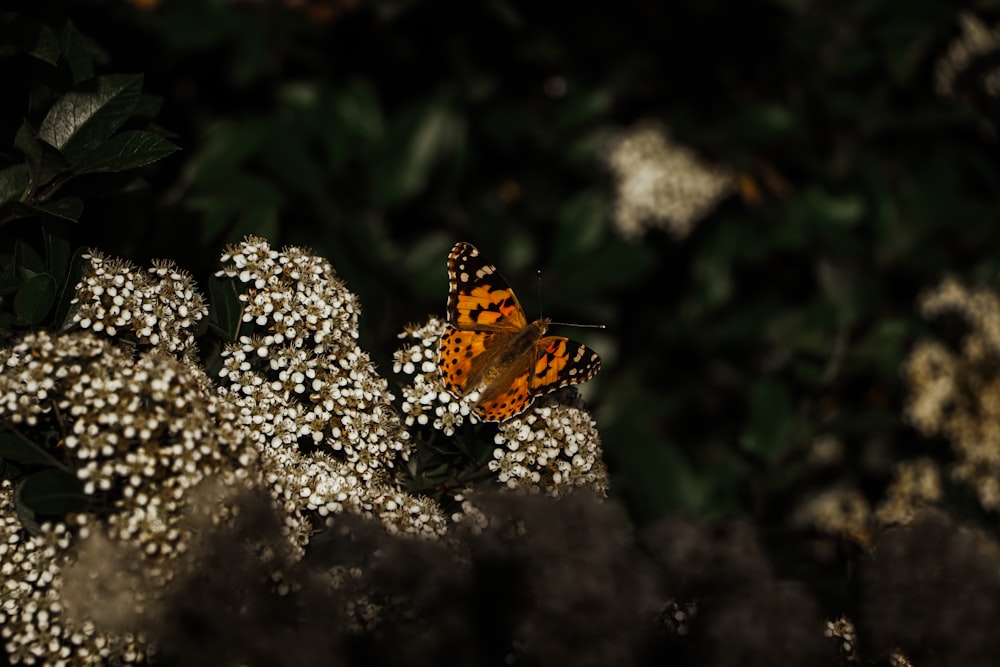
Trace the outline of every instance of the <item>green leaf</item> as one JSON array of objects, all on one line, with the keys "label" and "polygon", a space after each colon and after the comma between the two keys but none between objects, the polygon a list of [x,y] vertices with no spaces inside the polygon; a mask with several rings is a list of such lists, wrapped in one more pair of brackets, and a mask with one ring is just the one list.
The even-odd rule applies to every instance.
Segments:
[{"label": "green leaf", "polygon": [[606,116],[614,100],[609,90],[595,89],[589,89],[581,92],[573,90],[562,98],[558,104],[556,119],[562,129],[575,129],[582,128]]},{"label": "green leaf", "polygon": [[232,280],[213,277],[209,281],[209,288],[211,303],[210,319],[212,327],[228,342],[235,341],[242,323],[241,319],[242,311],[237,292]]},{"label": "green leaf", "polygon": [[178,150],[178,147],[157,134],[143,131],[127,131],[114,136],[73,165],[74,172],[78,174],[106,172],[116,172],[141,167],[156,161]]},{"label": "green leaf", "polygon": [[22,281],[13,271],[0,273],[0,295],[4,295],[12,293],[18,290],[22,284]]},{"label": "green leaf", "polygon": [[228,171],[202,185],[205,194],[189,198],[189,203],[192,208],[203,213],[200,228],[200,242],[216,243],[227,240],[235,241],[250,233],[273,238],[279,221],[278,212],[283,204],[283,194],[271,181],[243,171]]},{"label": "green leaf", "polygon": [[55,218],[62,221],[77,222],[83,211],[83,201],[75,197],[65,197],[58,200],[39,205],[25,206],[24,208],[34,213],[42,216]]},{"label": "green leaf", "polygon": [[15,136],[14,147],[24,155],[30,178],[31,193],[36,193],[58,176],[69,170],[69,164],[63,156],[55,150],[44,145],[37,138],[31,126],[26,122],[21,125]]},{"label": "green leaf", "polygon": [[741,142],[752,144],[764,144],[780,140],[797,131],[800,125],[798,119],[790,109],[779,104],[758,104],[745,106],[735,117],[735,129]]},{"label": "green leaf", "polygon": [[12,202],[18,201],[28,187],[28,167],[24,164],[17,164],[0,171],[0,206]]},{"label": "green leaf", "polygon": [[8,213],[3,220],[37,216],[44,218],[48,218],[63,222],[77,222],[83,211],[83,201],[75,197],[67,197],[42,204],[30,204],[16,203],[10,206]]},{"label": "green leaf", "polygon": [[785,386],[770,377],[758,381],[751,391],[749,422],[742,437],[741,446],[747,451],[756,455],[769,464],[774,464],[782,455],[792,416],[792,405],[791,398]]},{"label": "green leaf", "polygon": [[69,239],[69,231],[66,224],[61,222],[51,221],[43,226],[43,236],[46,253],[46,263],[48,271],[56,280],[58,285],[62,285],[67,275],[72,255],[72,250]]},{"label": "green leaf", "polygon": [[337,122],[327,122],[322,129],[327,141],[328,149],[336,162],[346,156],[346,144],[356,142],[364,146],[377,142],[385,133],[383,114],[376,94],[370,82],[362,80],[353,82],[344,89],[338,91],[331,102],[332,112],[337,117]]},{"label": "green leaf", "polygon": [[833,195],[818,187],[809,187],[802,191],[801,195],[793,201],[794,210],[798,221],[806,225],[811,223],[821,228],[833,229],[842,228],[849,228],[859,224],[867,212],[865,202],[859,194],[849,193],[841,195]]},{"label": "green leaf", "polygon": [[71,473],[55,468],[47,468],[28,476],[19,486],[20,497],[23,503],[37,515],[63,515],[67,513],[85,511],[89,504],[89,498],[84,492],[83,482]]},{"label": "green leaf", "polygon": [[111,75],[96,78],[63,95],[52,107],[41,123],[38,137],[61,151],[72,166],[100,147],[129,117],[140,99],[143,75]]},{"label": "green leaf", "polygon": [[46,266],[42,257],[31,245],[20,238],[15,241],[14,252],[15,267],[22,272],[26,271],[32,273],[42,273],[46,271]]},{"label": "green leaf", "polygon": [[425,187],[433,169],[442,159],[450,154],[457,154],[464,142],[465,128],[463,120],[451,109],[441,104],[429,104],[406,113],[393,124],[372,169],[372,195],[376,203],[385,206],[397,203],[418,193]]},{"label": "green leaf", "polygon": [[0,435],[0,458],[22,464],[44,464],[49,466],[59,462],[38,445],[10,431],[2,431]]},{"label": "green leaf", "polygon": [[556,247],[559,259],[575,256],[577,253],[595,248],[599,244],[608,214],[608,206],[604,197],[593,191],[585,191],[567,200],[560,208],[556,216],[559,224]]},{"label": "green leaf", "polygon": [[37,519],[35,511],[28,505],[24,502],[22,490],[23,483],[15,486],[14,501],[14,505],[15,511],[23,527],[32,535],[38,536],[42,534],[41,525]]},{"label": "green leaf", "polygon": [[42,321],[52,308],[56,295],[56,280],[49,273],[40,273],[32,276],[25,281],[22,287],[14,297],[14,310],[16,315],[24,324],[33,325]]},{"label": "green leaf", "polygon": [[51,28],[22,14],[15,14],[10,13],[0,16],[0,56],[10,56],[19,53],[25,53],[51,65],[57,64],[60,51],[58,38]]},{"label": "green leaf", "polygon": [[33,181],[37,184],[42,160],[43,148],[37,139],[34,131],[30,125],[26,121],[21,124],[14,138],[14,147],[24,155],[29,170]]},{"label": "green leaf", "polygon": [[60,47],[64,58],[70,68],[72,79],[74,85],[94,77],[95,72],[94,61],[107,61],[107,55],[95,42],[79,31],[71,21],[67,22],[60,30],[59,35]]},{"label": "green leaf", "polygon": [[88,248],[78,248],[74,253],[68,265],[69,269],[64,281],[61,293],[57,303],[53,320],[56,325],[61,327],[65,325],[71,306],[71,302],[75,295],[75,287],[83,274],[84,264],[87,260],[83,260],[83,255],[87,253]]},{"label": "green leaf", "polygon": [[853,348],[852,354],[857,356],[861,365],[876,372],[886,379],[893,379],[898,377],[901,360],[908,345],[912,343],[912,324],[904,319],[884,317],[878,320],[867,333]]},{"label": "green leaf", "polygon": [[[212,124],[208,127],[203,146],[188,162],[185,168],[185,180],[199,185],[216,187],[219,182],[224,186],[229,186],[228,181],[233,178],[233,173],[241,169],[244,162],[261,151],[261,147],[267,142],[270,133],[274,128],[263,122],[249,121],[238,124],[233,124],[222,122]],[[257,195],[256,189],[249,189],[247,193]]]}]

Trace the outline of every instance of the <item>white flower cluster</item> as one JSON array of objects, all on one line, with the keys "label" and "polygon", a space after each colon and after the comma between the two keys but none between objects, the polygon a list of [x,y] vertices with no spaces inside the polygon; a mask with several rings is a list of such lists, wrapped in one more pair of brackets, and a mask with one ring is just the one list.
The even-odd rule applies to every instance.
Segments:
[{"label": "white flower cluster", "polygon": [[407,459],[412,446],[397,413],[393,410],[388,385],[356,342],[358,311],[355,295],[348,290],[327,261],[296,247],[275,251],[261,238],[249,237],[241,244],[228,248],[222,257],[223,269],[216,275],[237,281],[244,323],[254,326],[254,332],[225,347],[222,372],[226,398],[237,406],[250,438],[261,453],[265,479],[287,516],[287,528],[298,545],[307,543],[315,520],[347,510],[377,517],[392,531],[431,535],[443,533],[446,524],[435,502],[407,494],[393,478],[396,461]]},{"label": "white flower cluster", "polygon": [[904,367],[909,391],[905,413],[909,421],[925,436],[943,436],[949,440],[955,455],[955,462],[949,467],[952,477],[972,487],[985,509],[1000,511],[1000,432],[997,428],[1000,418],[1000,374],[997,370],[1000,359],[1000,294],[988,288],[968,288],[952,278],[947,278],[939,285],[921,296],[920,305],[921,313],[928,318],[954,313],[968,325],[968,330],[956,349],[951,345],[932,339],[921,340],[916,343]]},{"label": "white flower cluster", "polygon": [[821,533],[849,540],[861,545],[869,545],[873,527],[871,506],[867,498],[859,489],[846,486],[835,486],[818,491],[793,510],[791,518],[792,524],[797,527],[807,527]]},{"label": "white flower cluster", "polygon": [[82,276],[71,304],[69,322],[87,330],[113,337],[123,338],[126,331],[138,345],[158,348],[179,356],[194,353],[194,332],[200,320],[208,314],[208,308],[189,273],[178,268],[172,261],[155,260],[153,268],[143,271],[126,260],[106,257],[96,250],[91,250],[82,257],[85,261]]},{"label": "white flower cluster", "polygon": [[975,72],[976,78],[972,82],[976,88],[992,97],[1000,96],[1000,69],[995,64],[996,55],[1000,50],[1000,27],[986,25],[980,18],[968,12],[961,12],[958,17],[962,33],[949,46],[947,50],[936,63],[935,74],[935,92],[942,96],[953,96],[957,94],[956,83],[963,77]]},{"label": "white flower cluster", "polygon": [[618,232],[626,238],[637,238],[650,226],[665,227],[676,237],[685,238],[697,223],[725,196],[734,189],[735,179],[730,171],[707,164],[688,148],[672,142],[663,128],[647,123],[641,123],[621,133],[611,143],[604,160],[617,178],[616,201],[613,216]]},{"label": "white flower cluster", "polygon": [[13,664],[40,665],[103,664],[111,655],[126,663],[134,663],[143,659],[145,652],[134,636],[127,634],[117,636],[97,631],[93,623],[72,624],[63,618],[62,579],[60,564],[69,549],[71,540],[64,524],[44,524],[40,535],[30,535],[15,512],[14,491],[9,481],[0,481],[0,633],[8,659]]},{"label": "white flower cluster", "polygon": [[403,396],[402,411],[406,416],[405,421],[407,426],[430,424],[450,437],[467,419],[473,424],[478,420],[472,409],[478,397],[478,392],[457,398],[448,392],[438,368],[438,353],[441,336],[445,333],[446,325],[442,320],[432,317],[422,326],[410,325],[398,337],[412,342],[408,346],[397,350],[394,354],[393,372],[413,376],[413,382],[402,389]]},{"label": "white flower cluster", "polygon": [[500,424],[495,440],[494,458],[489,464],[490,470],[497,473],[499,481],[511,488],[523,488],[543,491],[553,497],[579,487],[586,487],[603,495],[607,492],[608,478],[602,457],[601,441],[594,422],[577,396],[575,404],[558,403],[552,395],[537,399],[526,412]]},{"label": "white flower cluster", "polygon": [[[860,664],[873,662],[863,657],[858,649],[859,639],[855,626],[851,620],[844,615],[834,621],[827,621],[824,635],[828,638],[836,639],[839,644],[840,661],[847,664]],[[913,667],[913,663],[909,659],[901,650],[897,648],[884,655],[880,662],[885,662],[891,667]]]},{"label": "white flower cluster", "polygon": [[[542,490],[554,496],[576,487],[585,486],[604,494],[609,483],[602,457],[601,441],[595,425],[573,388],[538,398],[524,413],[500,424],[495,439],[494,459],[489,462],[489,469],[497,475],[499,481],[509,487]],[[425,325],[410,325],[398,337],[410,343],[394,353],[394,372],[414,377],[412,383],[404,386],[402,410],[407,426],[429,424],[449,437],[467,420],[475,424],[477,419],[473,409],[478,398],[478,391],[458,398],[447,391],[438,366],[439,342],[447,327],[444,322],[432,316]],[[575,402],[565,403],[565,396],[576,396]]]},{"label": "white flower cluster", "polygon": [[857,649],[858,644],[856,631],[853,622],[845,616],[842,616],[834,621],[827,620],[824,635],[829,638],[836,638],[839,642],[839,646],[840,654],[845,661],[849,663],[859,663],[860,660]]},{"label": "white flower cluster", "polygon": [[[127,263],[91,253],[72,319],[80,328],[61,335],[38,330],[0,349],[0,425],[12,429],[37,458],[76,475],[94,510],[27,534],[8,482],[0,486],[0,632],[11,661],[26,664],[84,664],[141,662],[149,651],[142,636],[131,633],[141,618],[153,618],[160,593],[190,562],[198,526],[218,525],[232,518],[231,501],[242,488],[264,487],[284,513],[286,536],[295,554],[301,555],[313,530],[345,511],[377,518],[392,532],[431,536],[444,534],[447,523],[437,502],[405,491],[399,469],[413,449],[386,383],[357,344],[357,301],[325,261],[295,247],[276,252],[258,238],[227,249],[219,276],[233,279],[243,306],[244,334],[222,352],[222,388],[215,387],[193,355],[192,331],[206,309],[187,275],[165,262],[144,274]],[[579,407],[554,405],[551,398],[536,404],[530,412],[501,426],[495,470],[507,484],[548,490],[585,485],[604,490],[607,483],[594,424]],[[437,345],[445,324],[435,319],[404,334],[417,342],[396,354],[397,370],[415,376],[404,401],[407,425],[430,423],[449,433],[472,416],[475,394],[458,400],[446,392],[437,369]],[[366,619],[378,609],[361,605],[357,618]]]},{"label": "white flower cluster", "polygon": [[[142,514],[159,516],[161,520],[177,511],[186,490],[223,467],[236,468],[234,475],[242,475],[253,458],[253,450],[244,446],[242,430],[238,428],[235,410],[222,401],[201,369],[153,348],[135,359],[121,347],[84,331],[60,335],[39,331],[28,334],[11,347],[0,349],[0,419],[15,424],[39,425],[40,420],[51,420],[54,429],[62,418],[68,430],[61,445],[89,496],[114,490],[116,506],[131,510],[142,504]],[[139,539],[162,539],[160,534],[127,529],[128,537]]]},{"label": "white flower cluster", "polygon": [[[64,432],[58,455],[48,452],[56,466],[71,470],[84,482],[83,491],[104,507],[100,518],[87,514],[77,515],[72,532],[84,542],[95,529],[142,557],[148,569],[147,590],[152,592],[172,577],[172,559],[187,550],[193,535],[182,526],[191,488],[210,477],[224,484],[241,485],[253,471],[254,451],[246,445],[234,408],[223,401],[201,368],[154,348],[135,358],[111,340],[81,330],[59,335],[37,330],[0,352],[0,422],[24,429],[25,437]],[[46,627],[69,628],[70,621],[62,617],[64,599],[57,588],[44,617],[30,600],[50,589],[34,590],[45,577],[61,580],[61,561],[46,551],[19,583],[22,607],[32,612],[6,624],[8,651],[15,655],[38,654],[42,663],[59,662],[69,650],[74,663],[100,662],[110,649],[119,660],[143,657],[138,637],[120,641],[88,621],[79,621],[80,631],[55,638],[40,633]],[[7,543],[24,558],[37,551],[36,539]],[[66,525],[57,523],[51,530],[65,550],[71,544]],[[0,498],[0,512],[13,513],[13,501]],[[34,443],[39,452],[45,451],[43,442]]]}]

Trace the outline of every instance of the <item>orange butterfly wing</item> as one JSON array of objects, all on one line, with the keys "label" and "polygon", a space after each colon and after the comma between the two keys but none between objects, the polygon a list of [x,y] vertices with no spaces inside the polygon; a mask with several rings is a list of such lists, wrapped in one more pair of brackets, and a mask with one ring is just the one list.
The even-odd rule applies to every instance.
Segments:
[{"label": "orange butterfly wing", "polygon": [[516,331],[525,327],[528,323],[522,307],[511,289],[494,265],[484,258],[475,247],[468,243],[460,242],[455,245],[448,258],[449,285],[448,312],[448,323],[455,328],[478,331]]},{"label": "orange butterfly wing", "polygon": [[506,371],[508,373],[498,385],[498,390],[491,392],[491,387],[487,387],[476,405],[476,411],[482,421],[504,421],[522,412],[529,407],[534,398],[533,392],[530,386],[530,379],[531,375],[528,363],[531,360],[526,357],[523,361],[519,359],[516,365]]},{"label": "orange butterfly wing", "polygon": [[475,411],[483,421],[504,421],[524,411],[537,396],[570,384],[582,382],[593,376],[600,367],[600,358],[594,351],[581,344],[560,336],[544,336],[548,321],[542,320],[529,324],[520,303],[495,266],[483,257],[472,244],[461,242],[455,245],[448,259],[449,282],[448,327],[440,342],[439,367],[448,391],[459,397],[477,389],[482,390]]},{"label": "orange butterfly wing", "polygon": [[545,336],[539,340],[536,346],[536,356],[530,382],[531,390],[536,394],[543,394],[571,384],[584,382],[594,376],[600,368],[601,362],[599,355],[587,346],[560,336]]},{"label": "orange butterfly wing", "polygon": [[468,387],[469,378],[473,377],[481,365],[482,356],[491,345],[491,339],[496,335],[490,333],[449,328],[441,339],[439,350],[439,367],[448,390],[454,395],[461,396],[476,387]]}]

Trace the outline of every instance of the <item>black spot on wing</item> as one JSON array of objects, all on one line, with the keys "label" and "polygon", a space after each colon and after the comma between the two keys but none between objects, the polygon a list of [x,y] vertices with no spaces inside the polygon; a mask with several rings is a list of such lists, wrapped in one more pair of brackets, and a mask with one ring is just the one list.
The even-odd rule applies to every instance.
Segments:
[{"label": "black spot on wing", "polygon": [[[458,294],[467,293],[481,285],[488,286],[491,291],[511,289],[494,264],[488,260],[469,242],[460,242],[455,244],[448,258],[449,291],[447,307],[447,322],[454,324],[459,320],[459,314],[457,310]],[[504,300],[503,304],[508,307],[513,306],[519,308],[512,292],[510,297]],[[474,321],[476,318],[477,310],[470,314]]]}]

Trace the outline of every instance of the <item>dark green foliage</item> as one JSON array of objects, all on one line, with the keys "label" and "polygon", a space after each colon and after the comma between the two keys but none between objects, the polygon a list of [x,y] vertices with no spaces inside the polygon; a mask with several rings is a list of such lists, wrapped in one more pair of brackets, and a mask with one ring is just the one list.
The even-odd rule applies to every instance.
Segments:
[{"label": "dark green foliage", "polygon": [[61,516],[71,512],[80,512],[88,509],[89,497],[84,494],[83,485],[73,473],[54,468],[47,468],[26,477],[18,488],[18,500],[33,511],[37,515]]},{"label": "dark green foliage", "polygon": [[[632,3],[612,13],[581,6],[570,12],[522,3],[371,3],[320,21],[272,2],[261,5],[182,0],[144,11],[123,3],[88,3],[72,7],[43,3],[4,14],[1,51],[10,84],[1,122],[8,148],[0,177],[0,198],[5,238],[30,244],[42,258],[41,270],[8,253],[0,270],[6,328],[55,323],[71,250],[85,243],[137,260],[170,256],[206,282],[221,245],[253,232],[280,243],[303,243],[330,259],[369,311],[362,321],[363,342],[385,369],[400,325],[444,309],[446,251],[455,240],[471,240],[498,261],[531,313],[537,312],[534,271],[542,268],[541,309],[558,320],[607,324],[608,331],[576,333],[605,357],[604,369],[585,389],[597,412],[618,490],[643,517],[681,506],[711,513],[736,511],[747,492],[766,502],[755,507],[766,516],[780,512],[792,487],[809,481],[774,471],[798,463],[815,434],[830,433],[845,438],[854,475],[877,482],[889,472],[884,463],[907,455],[912,440],[899,420],[902,392],[897,368],[921,327],[912,307],[917,294],[949,270],[992,281],[999,264],[985,250],[996,242],[998,164],[975,109],[933,95],[934,62],[959,31],[952,7],[937,3],[741,3],[739,7],[678,3]],[[610,226],[615,185],[600,161],[604,140],[615,131],[650,117],[670,128],[677,140],[737,169],[762,195],[728,200],[683,242],[653,231],[634,243],[618,239]],[[236,335],[232,315],[213,297],[213,330],[224,339]],[[116,177],[168,155],[177,143],[186,151],[138,179]],[[58,252],[37,234],[64,242]]]},{"label": "dark green foliage", "polygon": [[[8,75],[9,86],[0,119],[5,135],[0,141],[0,236],[6,247],[0,255],[0,291],[14,296],[0,306],[0,332],[43,324],[55,324],[56,299],[66,291],[73,246],[80,242],[71,229],[84,215],[84,196],[104,196],[109,187],[120,190],[132,187],[127,180],[79,185],[76,180],[87,175],[126,172],[151,164],[179,149],[154,130],[144,129],[156,104],[142,94],[142,74],[95,74],[95,60],[105,60],[104,54],[66,18],[49,24],[31,14],[6,13],[0,16],[0,65]],[[65,304],[57,311],[65,314]]]},{"label": "dark green foliage", "polygon": [[[4,133],[0,140],[0,338],[7,343],[16,332],[38,326],[61,326],[69,309],[73,285],[79,274],[80,235],[74,228],[80,223],[95,225],[98,221],[83,219],[86,199],[113,197],[136,187],[133,175],[106,181],[88,180],[92,175],[128,172],[150,164],[179,149],[150,126],[149,118],[157,103],[142,93],[142,74],[97,74],[97,63],[107,57],[65,17],[48,23],[31,12],[0,14],[0,63],[7,85],[0,123]],[[41,520],[87,510],[90,505],[81,481],[62,463],[61,434],[54,431],[41,434],[48,442],[30,439],[40,434],[5,429],[0,435],[0,454],[4,477],[17,481],[16,503],[18,514],[27,528],[35,533]]]},{"label": "dark green foliage", "polygon": [[[153,9],[97,0],[84,3],[23,3],[0,17],[0,337],[37,326],[60,326],[66,313],[75,251],[88,244],[138,262],[167,256],[195,273],[213,305],[204,356],[239,334],[238,308],[229,284],[210,281],[221,246],[253,232],[274,245],[305,244],[327,258],[360,298],[362,343],[386,374],[402,325],[445,311],[445,257],[454,241],[469,240],[498,262],[529,313],[609,327],[571,333],[603,355],[603,369],[584,389],[599,425],[613,479],[612,495],[642,524],[683,509],[705,516],[744,516],[763,528],[763,542],[782,568],[805,551],[786,534],[788,516],[811,492],[842,481],[880,498],[894,463],[926,453],[946,464],[947,444],[921,440],[903,421],[902,361],[925,328],[914,308],[917,295],[949,273],[995,287],[1000,263],[1000,171],[995,100],[972,94],[945,99],[934,93],[935,63],[959,32],[955,5],[934,0],[663,2],[637,0],[624,5],[386,0],[328,4],[332,12],[311,15],[276,2],[165,1]],[[614,180],[601,160],[607,138],[650,118],[669,128],[675,140],[734,170],[743,186],[680,241],[655,228],[632,242],[613,230]],[[767,618],[815,610],[811,602],[769,580],[751,591]],[[6,432],[0,440],[2,464],[54,472],[45,456]],[[843,603],[839,555],[813,566],[825,611]],[[878,650],[913,640],[913,658],[944,649],[871,621]],[[844,455],[833,467],[810,466],[809,445],[826,434],[843,441]],[[729,596],[712,632],[725,636],[758,608]],[[1000,14],[996,2],[974,5],[991,26]],[[448,472],[430,470],[414,487],[434,486]],[[539,300],[536,296],[536,269],[544,269]]]}]

